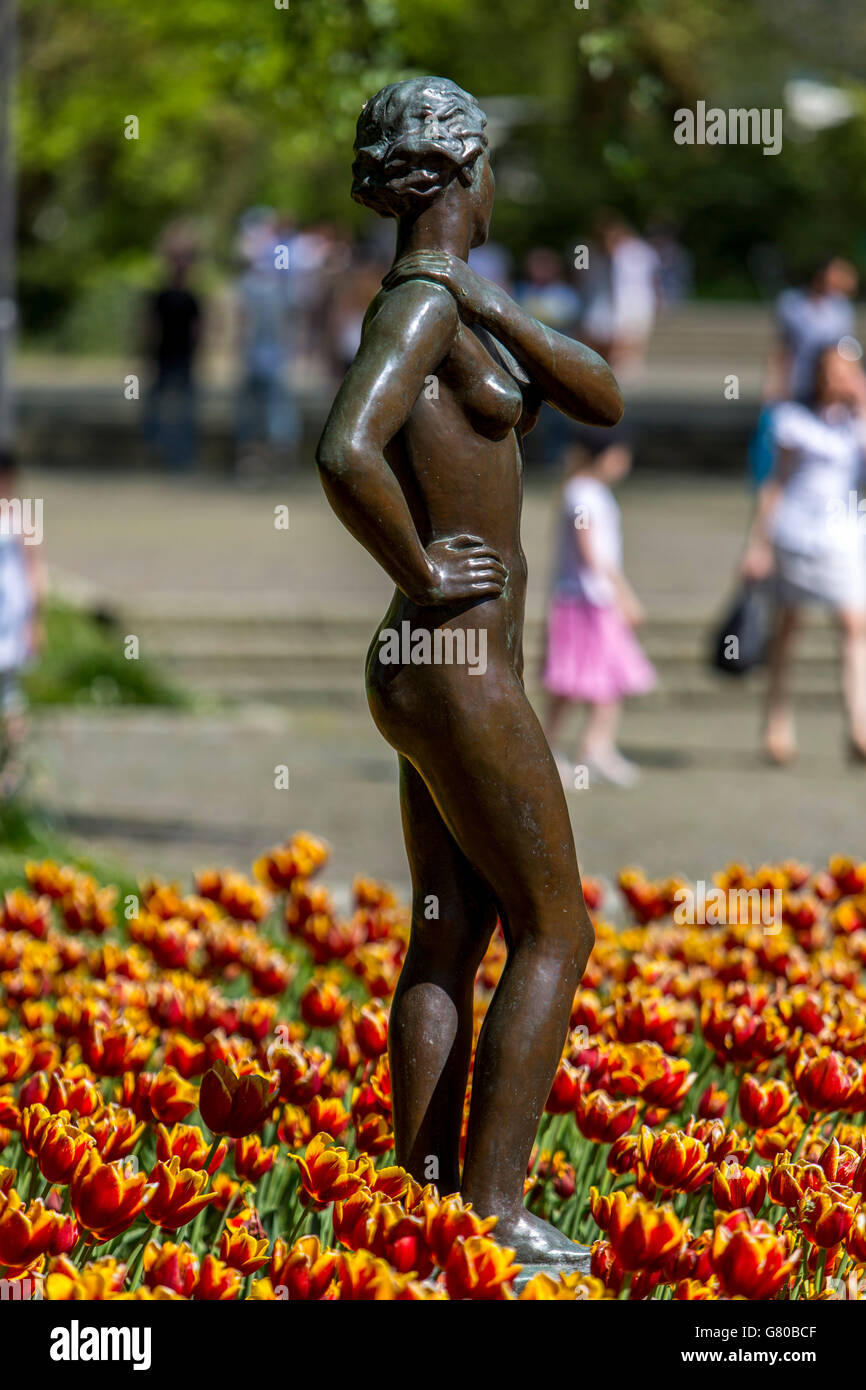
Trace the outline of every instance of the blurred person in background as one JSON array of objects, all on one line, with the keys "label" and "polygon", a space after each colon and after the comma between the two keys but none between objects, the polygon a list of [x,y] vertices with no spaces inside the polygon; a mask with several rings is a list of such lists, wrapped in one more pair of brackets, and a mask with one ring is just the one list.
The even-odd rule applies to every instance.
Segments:
[{"label": "blurred person in background", "polygon": [[549,247],[536,247],[525,257],[524,278],[517,283],[515,291],[517,302],[533,317],[559,332],[575,337],[582,302],[576,290],[565,278],[563,257]]},{"label": "blurred person in background", "polygon": [[693,288],[693,259],[680,240],[674,223],[665,218],[656,218],[648,229],[647,240],[657,258],[657,283],[660,309],[667,310],[685,301],[691,296]]},{"label": "blurred person in background", "polygon": [[350,264],[350,253],[345,241],[327,222],[302,228],[292,239],[291,257],[294,303],[297,319],[297,353],[296,366],[300,384],[314,389],[327,387],[330,383],[327,340],[325,324],[328,304],[336,273],[347,272]]},{"label": "blurred person in background", "polygon": [[475,272],[484,278],[498,285],[513,297],[513,288],[511,279],[512,259],[508,249],[496,241],[489,241],[482,246],[473,248],[469,252],[468,263]]},{"label": "blurred person in background", "polygon": [[590,779],[628,788],[638,780],[638,769],[617,747],[616,739],[624,697],[646,693],[655,685],[656,675],[633,633],[643,619],[643,610],[624,574],[620,510],[611,489],[631,471],[632,451],[621,433],[610,443],[610,431],[604,440],[570,450],[569,473],[561,492],[551,598],[548,614],[544,685],[550,697],[544,726],[566,789],[573,789],[572,763],[558,745],[562,721],[570,705],[579,702],[590,707],[576,760],[588,770]]},{"label": "blurred person in background", "polygon": [[793,642],[803,608],[819,603],[832,609],[842,637],[843,684],[852,759],[866,763],[866,547],[858,490],[862,484],[866,454],[866,379],[848,337],[839,346],[825,347],[814,359],[806,401],[787,401],[776,406],[772,419],[775,463],[772,475],[762,486],[742,565],[743,578],[756,582],[773,576],[775,617],[769,660],[765,739],[765,752],[774,764],[790,763],[797,752],[788,688]]},{"label": "blurred person in background", "polygon": [[360,345],[363,322],[369,305],[381,287],[381,282],[391,263],[380,255],[375,245],[350,246],[348,263],[339,268],[335,274],[327,313],[326,338],[331,368],[336,378],[342,379],[355,357]]},{"label": "blurred person in background", "polygon": [[[580,296],[565,278],[564,263],[560,254],[549,247],[536,247],[527,254],[524,266],[524,278],[518,281],[514,290],[514,298],[532,317],[561,333],[571,337],[576,337],[581,305]],[[560,413],[546,405],[542,408],[530,447],[533,455],[539,455],[545,464],[557,464],[573,437],[573,423]]]},{"label": "blurred person in background", "polygon": [[[659,303],[659,255],[649,242],[641,237],[617,214],[602,213],[597,219],[597,245],[590,251],[591,295],[583,327],[583,335],[587,342],[606,358],[619,378],[632,381],[641,371]],[[601,267],[595,264],[600,250],[603,259]]]},{"label": "blurred person in background", "polygon": [[758,487],[772,474],[775,458],[773,420],[774,406],[781,401],[807,400],[815,372],[815,363],[821,352],[855,331],[855,315],[852,301],[858,289],[858,274],[848,261],[833,254],[819,262],[808,284],[802,289],[791,288],[784,290],[775,302],[776,340],[771,350],[763,390],[764,403],[750,448],[749,459],[753,483]]},{"label": "blurred person in background", "polygon": [[198,255],[195,235],[187,223],[171,225],[164,235],[160,247],[164,270],[162,284],[146,302],[144,353],[152,372],[147,396],[144,421],[145,434],[149,444],[164,464],[172,471],[185,472],[194,468],[196,456],[196,387],[194,373],[195,358],[201,336],[202,310],[200,302],[188,285],[189,275]]},{"label": "blurred person in background", "polygon": [[270,472],[278,454],[293,456],[300,434],[300,423],[287,380],[293,355],[295,318],[291,258],[293,229],[290,221],[280,223],[271,209],[252,209],[241,220],[238,248],[244,267],[236,286],[239,321],[240,369],[237,427],[236,475],[245,481]]},{"label": "blurred person in background", "polygon": [[27,543],[20,525],[15,524],[16,508],[20,517],[21,500],[14,460],[9,453],[0,455],[0,802],[8,802],[18,793],[26,775],[21,756],[26,729],[26,699],[21,682],[24,669],[37,653],[40,639],[40,607],[43,583],[39,544]]}]

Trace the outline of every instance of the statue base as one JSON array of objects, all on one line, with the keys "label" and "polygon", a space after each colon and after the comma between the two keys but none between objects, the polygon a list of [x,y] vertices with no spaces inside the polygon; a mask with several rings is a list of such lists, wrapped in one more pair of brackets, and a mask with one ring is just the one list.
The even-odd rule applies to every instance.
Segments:
[{"label": "statue base", "polygon": [[513,1284],[515,1292],[519,1293],[535,1275],[543,1273],[555,1280],[562,1276],[577,1273],[589,1275],[591,1257],[589,1247],[577,1246],[578,1258],[567,1262],[560,1260],[553,1260],[542,1262],[523,1262],[520,1274],[515,1277]]}]

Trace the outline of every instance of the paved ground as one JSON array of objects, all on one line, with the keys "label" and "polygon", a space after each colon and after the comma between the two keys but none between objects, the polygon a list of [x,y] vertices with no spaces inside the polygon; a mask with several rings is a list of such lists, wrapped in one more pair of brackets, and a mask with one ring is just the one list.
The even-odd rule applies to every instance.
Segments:
[{"label": "paved ground", "polygon": [[[311,468],[257,492],[207,480],[183,481],[122,473],[87,475],[29,469],[25,476],[26,495],[44,498],[44,554],[50,570],[60,580],[134,611],[170,606],[192,609],[306,613],[348,612],[382,616],[392,589],[379,567],[341,526],[329,508]],[[631,578],[651,612],[705,616],[713,612],[730,581],[749,513],[749,496],[740,481],[700,476],[698,458],[694,477],[634,476],[621,490],[627,563]],[[558,474],[529,477],[524,505],[523,540],[531,572],[527,611],[540,613],[544,606]],[[274,526],[277,507],[289,507],[289,530]]]},{"label": "paved ground", "polygon": [[[322,834],[334,845],[333,876],[342,884],[361,871],[406,882],[397,806],[394,758],[369,721],[360,687],[363,652],[358,649],[358,698],[347,706],[281,708],[253,705],[215,713],[44,711],[34,718],[37,796],[91,849],[118,855],[133,868],[179,874],[216,861],[246,866],[255,852],[302,826]],[[185,605],[230,611],[360,612],[375,620],[386,604],[388,587],[375,565],[339,527],[316,489],[298,482],[262,494],[120,476],[111,481],[45,473],[27,478],[28,491],[45,499],[45,554],[55,578],[126,607]],[[628,794],[600,788],[571,794],[570,803],[582,865],[587,872],[611,875],[625,863],[641,863],[650,873],[684,872],[703,877],[733,856],[761,860],[790,853],[816,862],[835,850],[862,851],[866,777],[845,766],[839,709],[833,699],[802,712],[802,763],[790,772],[771,771],[756,756],[758,710],[740,697],[736,703],[635,705],[626,718],[624,742],[646,766],[641,786]],[[636,479],[623,493],[629,569],[650,611],[710,620],[730,579],[748,510],[747,498],[734,482]],[[551,483],[529,485],[524,537],[532,576],[530,606],[543,607],[547,541],[553,500]],[[289,533],[274,531],[272,507],[282,501],[292,508]],[[290,790],[274,790],[275,765],[290,767]]]},{"label": "paved ground", "polygon": [[[407,875],[398,815],[395,760],[363,710],[293,711],[249,708],[217,717],[129,711],[109,715],[71,712],[41,714],[36,723],[39,768],[36,784],[42,802],[91,848],[134,867],[185,877],[192,868],[222,862],[246,869],[255,853],[303,827],[324,835],[334,847],[332,878],[342,884],[361,871],[405,884]],[[866,773],[844,764],[838,711],[805,711],[801,719],[802,754],[796,769],[781,771],[764,766],[755,756],[756,718],[747,711],[706,717],[693,711],[643,713],[637,706],[626,721],[626,745],[644,764],[643,782],[629,793],[595,787],[570,794],[569,803],[583,871],[610,877],[624,864],[640,864],[652,875],[677,871],[703,878],[732,858],[758,861],[791,855],[816,863],[836,851],[866,853],[863,832]],[[274,790],[275,765],[290,767],[289,790]]]}]

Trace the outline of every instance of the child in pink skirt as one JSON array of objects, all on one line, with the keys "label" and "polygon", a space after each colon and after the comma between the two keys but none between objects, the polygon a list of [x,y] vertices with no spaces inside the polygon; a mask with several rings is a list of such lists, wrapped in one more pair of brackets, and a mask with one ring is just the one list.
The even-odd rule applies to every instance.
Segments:
[{"label": "child in pink skirt", "polygon": [[631,449],[616,441],[588,454],[581,454],[562,491],[555,569],[548,624],[544,685],[550,696],[545,730],[567,788],[575,787],[574,768],[554,742],[570,702],[581,702],[590,706],[577,761],[587,768],[589,783],[601,781],[624,787],[633,785],[638,776],[637,766],[622,755],[615,742],[623,698],[648,692],[655,685],[656,675],[632,631],[643,619],[642,609],[622,571],[621,513],[610,489],[631,470]]}]

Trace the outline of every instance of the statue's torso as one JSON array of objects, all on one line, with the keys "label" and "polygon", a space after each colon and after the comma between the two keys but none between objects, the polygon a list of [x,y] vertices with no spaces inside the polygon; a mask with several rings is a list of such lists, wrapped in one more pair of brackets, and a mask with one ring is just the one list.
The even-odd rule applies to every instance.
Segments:
[{"label": "statue's torso", "polygon": [[518,433],[524,403],[519,383],[494,356],[496,345],[483,333],[461,324],[451,350],[427,380],[404,426],[385,453],[402,486],[422,543],[462,534],[478,536],[497,551],[509,571],[503,595],[472,605],[420,607],[397,591],[370,648],[367,667],[368,692],[377,706],[422,696],[426,700],[467,678],[466,671],[448,667],[409,667],[394,684],[395,671],[379,664],[380,634],[384,629],[398,629],[408,620],[412,627],[484,629],[488,665],[506,675],[522,674],[522,639],[526,584],[526,563],[520,541],[524,457]]}]

